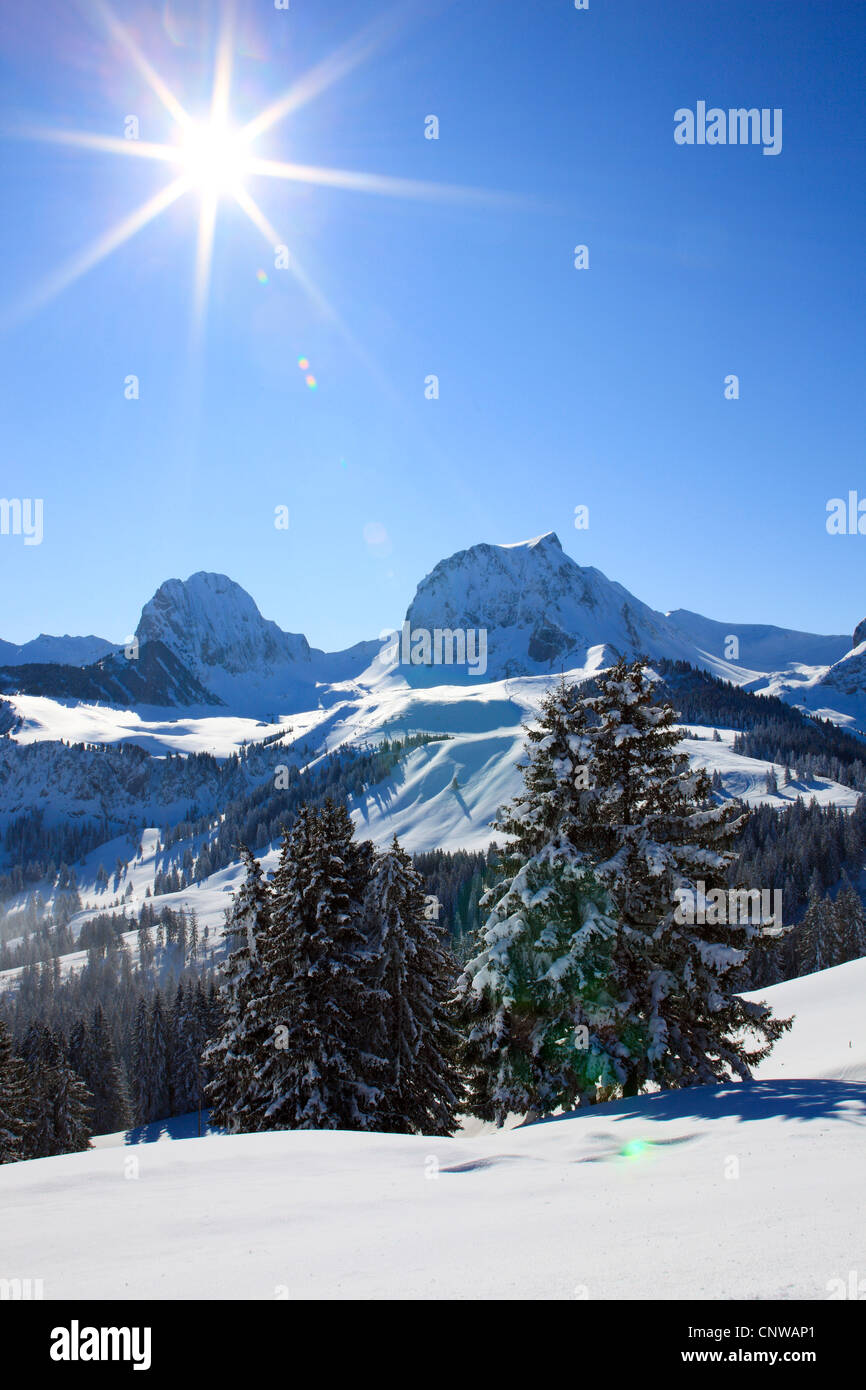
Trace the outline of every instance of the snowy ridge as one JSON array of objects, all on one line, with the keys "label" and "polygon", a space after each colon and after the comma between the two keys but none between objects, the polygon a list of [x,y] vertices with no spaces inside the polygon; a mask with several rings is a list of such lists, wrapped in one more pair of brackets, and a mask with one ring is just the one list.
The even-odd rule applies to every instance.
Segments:
[{"label": "snowy ridge", "polygon": [[765,625],[720,622],[680,608],[666,615],[670,622],[690,641],[706,653],[723,654],[730,636],[736,637],[739,645],[739,661],[747,668],[760,671],[780,671],[792,666],[827,666],[839,660],[848,650],[849,644],[846,636],[824,636]]},{"label": "snowy ridge", "polygon": [[42,634],[20,646],[0,639],[0,666],[34,664],[88,665],[107,655],[118,645],[96,636],[55,636]]}]

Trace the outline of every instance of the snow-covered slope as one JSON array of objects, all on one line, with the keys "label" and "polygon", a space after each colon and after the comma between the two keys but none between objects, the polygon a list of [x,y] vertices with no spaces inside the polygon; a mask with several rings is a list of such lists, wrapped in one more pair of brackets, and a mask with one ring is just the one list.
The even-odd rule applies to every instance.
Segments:
[{"label": "snow-covered slope", "polygon": [[511,1131],[450,1139],[304,1131],[117,1146],[109,1136],[90,1152],[0,1167],[4,1259],[9,1270],[39,1271],[46,1299],[118,1298],[634,1299],[826,1299],[852,1269],[862,1270],[866,1202],[862,1158],[866,1141],[866,1083],[866,1034],[861,1003],[866,986],[866,960],[761,992],[779,1013],[797,1012],[794,1029],[753,1083],[671,1092],[605,1105]]},{"label": "snow-covered slope", "polygon": [[[178,759],[141,764],[110,752],[89,752],[80,763],[69,750],[50,743],[31,747],[27,777],[3,764],[11,746],[0,741],[0,825],[25,804],[52,805],[48,820],[75,813],[98,814],[110,801],[120,824],[142,806],[154,813],[154,823],[186,815],[193,801],[200,810],[225,806],[227,796],[273,777],[274,768],[292,758],[292,745],[310,742],[322,748],[363,744],[424,729],[451,734],[447,739],[412,749],[389,778],[351,799],[348,806],[359,836],[384,847],[396,832],[407,849],[483,850],[498,837],[491,827],[499,807],[514,796],[522,786],[519,765],[524,734],[523,723],[532,719],[548,680],[537,677],[476,687],[380,691],[375,702],[344,705],[283,724],[284,739],[250,751],[230,782],[213,767],[188,765]],[[202,839],[181,840],[168,852],[156,853],[157,832],[152,828],[142,833],[143,856],[132,858],[140,836],[112,838],[89,853],[76,870],[82,901],[87,909],[69,924],[74,936],[95,911],[105,911],[119,895],[134,913],[146,903],[191,909],[217,942],[221,934],[225,908],[243,873],[238,862],[177,893],[153,897],[156,872],[179,868],[187,847],[197,856]],[[696,765],[720,774],[723,791],[750,804],[783,807],[800,798],[852,809],[859,794],[826,778],[795,778],[785,785],[782,766],[733,752],[734,730],[721,730],[718,742],[704,726],[682,726],[682,749]],[[223,718],[180,722],[165,727],[140,725],[136,739],[166,740],[163,745],[198,752],[215,745],[224,753],[244,738],[280,731],[257,728],[249,722]],[[110,869],[118,857],[133,861],[118,887],[97,881],[100,864]],[[84,952],[63,957],[63,972],[84,966]],[[277,845],[260,855],[267,873],[277,868]],[[55,890],[47,881],[37,886],[49,905]],[[779,790],[767,792],[766,776],[774,770]],[[15,984],[15,974],[0,974],[0,989]],[[8,908],[10,922],[21,906]],[[134,933],[127,942],[136,949]]]},{"label": "snow-covered slope", "polygon": [[820,681],[821,685],[847,695],[860,696],[866,695],[866,640],[863,640],[832,665]]},{"label": "snow-covered slope", "polygon": [[494,1136],[445,1139],[302,1131],[114,1148],[5,1166],[0,1172],[7,1268],[40,1271],[47,1299],[201,1298],[554,1299],[827,1299],[829,1282],[863,1266],[862,1230],[866,1207],[861,1161],[866,1130],[866,1086],[836,1081],[765,1082],[727,1088],[703,1088],[620,1103]]},{"label": "snow-covered slope", "polygon": [[752,693],[773,695],[809,713],[866,736],[866,642],[862,642],[829,667],[790,667],[784,672],[776,672],[748,683],[748,688]]},{"label": "snow-covered slope", "polygon": [[859,959],[829,969],[783,983],[747,996],[753,999],[765,998],[780,1017],[794,1016],[793,1028],[779,1040],[770,1056],[755,1072],[761,1079],[820,1078],[866,1082],[866,959]]},{"label": "snow-covered slope", "polygon": [[684,609],[677,609],[666,615],[673,626],[696,646],[705,652],[723,656],[731,636],[736,637],[738,645],[738,663],[755,671],[781,671],[790,666],[826,666],[839,660],[849,650],[849,640],[844,636],[826,636],[779,628],[771,625],[746,624],[715,621]]},{"label": "snow-covered slope", "polygon": [[[225,807],[231,798],[271,779],[287,757],[303,765],[342,745],[357,746],[420,731],[449,735],[447,739],[413,751],[386,782],[370,789],[350,807],[360,833],[382,844],[396,832],[409,849],[486,849],[498,808],[518,791],[523,725],[533,718],[544,691],[563,667],[572,680],[593,674],[620,650],[683,658],[741,683],[783,683],[790,699],[827,699],[826,668],[789,665],[779,676],[761,676],[720,660],[717,625],[683,610],[666,618],[593,569],[577,566],[552,533],[521,545],[479,545],[441,562],[421,584],[407,614],[410,628],[485,628],[488,639],[488,670],[474,678],[452,666],[415,667],[381,662],[381,643],[362,643],[344,653],[326,654],[263,618],[250,596],[226,576],[203,573],[165,583],[144,609],[138,631],[140,654],[132,660],[115,653],[90,668],[43,668],[88,680],[100,694],[87,700],[16,692],[2,703],[0,728],[11,733],[0,741],[0,831],[21,812],[38,808],[49,827],[67,818],[104,822],[108,842],[129,824],[156,826]],[[781,806],[799,795],[851,808],[856,793],[823,777],[784,784],[782,767],[733,753],[733,733],[722,728],[720,743],[698,727],[685,730],[683,748],[694,761],[720,773],[727,794]],[[755,627],[740,627],[744,659],[769,662],[800,652],[810,658],[825,656],[836,639]],[[171,709],[111,704],[112,693],[136,682],[149,690],[191,691],[221,703]],[[164,760],[165,753],[211,753],[218,759],[263,738],[279,739],[249,760],[231,784],[215,767]],[[184,891],[181,899],[217,929],[231,874]],[[107,905],[94,877],[105,855],[97,852],[79,876],[84,901]],[[130,908],[140,906],[158,868],[172,867],[152,860],[137,867]],[[133,743],[152,757],[143,761],[111,751],[63,747],[60,740],[77,744]],[[779,779],[779,792],[767,794],[764,782],[771,767]]]}]

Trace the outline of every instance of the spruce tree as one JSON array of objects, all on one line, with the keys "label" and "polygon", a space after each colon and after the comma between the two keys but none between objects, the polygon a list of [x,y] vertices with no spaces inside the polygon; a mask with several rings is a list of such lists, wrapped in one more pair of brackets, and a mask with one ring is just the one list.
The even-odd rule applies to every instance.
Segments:
[{"label": "spruce tree", "polygon": [[19,1161],[26,1156],[25,1147],[29,1134],[27,1117],[30,1098],[30,1090],[24,1061],[13,1052],[11,1038],[7,1025],[0,1019],[0,1164]]},{"label": "spruce tree", "polygon": [[92,1103],[93,1099],[80,1077],[61,1059],[56,1075],[53,1093],[53,1126],[57,1147],[55,1151],[61,1153],[83,1151],[90,1147]]},{"label": "spruce tree", "polygon": [[694,892],[699,879],[708,891],[725,889],[732,837],[746,821],[741,807],[714,803],[710,778],[674,751],[680,737],[671,705],[656,702],[644,662],[620,662],[597,678],[591,694],[564,681],[545,696],[538,725],[529,730],[524,790],[496,824],[509,838],[500,883],[488,897],[495,905],[481,936],[482,951],[469,965],[460,987],[469,1026],[467,1061],[473,1074],[473,1102],[477,1112],[502,1122],[510,1109],[539,1115],[559,1105],[636,1093],[649,1083],[668,1088],[746,1077],[790,1022],[773,1019],[767,1006],[741,1000],[733,987],[760,927],[750,923],[693,924],[682,920],[680,893]]},{"label": "spruce tree", "polygon": [[[232,903],[225,929],[227,953],[221,967],[220,988],[223,1015],[219,1031],[204,1051],[201,1062],[211,1075],[206,1087],[212,1123],[233,1132],[243,1132],[256,1128],[256,1087],[254,1074],[264,1055],[265,1024],[260,1019],[261,1000],[267,991],[263,962],[263,950],[270,923],[270,899],[260,863],[243,844],[239,853],[247,874]],[[207,1008],[202,991],[196,998],[196,1013],[200,1027]]]},{"label": "spruce tree", "polygon": [[23,1044],[23,1055],[27,1065],[30,1091],[28,1109],[29,1133],[26,1145],[26,1156],[36,1158],[83,1150],[89,1148],[91,1096],[84,1084],[69,1066],[63,1039],[46,1026],[39,1027],[34,1024],[28,1031]]},{"label": "spruce tree", "polygon": [[126,1128],[130,1122],[130,1105],[102,1006],[98,1003],[94,1009],[86,1038],[80,1073],[87,1088],[93,1096],[91,1121],[93,1134],[112,1133]]},{"label": "spruce tree", "polygon": [[465,1040],[462,1055],[470,1091],[466,1108],[477,1117],[502,1124],[511,1112],[535,1118],[559,1108],[567,1109],[602,1098],[623,1079],[628,1037],[637,1042],[633,1025],[629,1032],[628,997],[617,994],[614,961],[616,927],[604,891],[589,871],[573,862],[569,854],[553,847],[525,861],[493,894],[497,899],[480,935],[482,951],[468,962],[459,987]]},{"label": "spruce tree", "polygon": [[376,1111],[375,1127],[391,1132],[448,1135],[456,1128],[455,1116],[462,1090],[456,1063],[457,1038],[449,1003],[457,971],[432,921],[426,918],[426,895],[423,881],[395,836],[389,849],[376,858],[365,901],[369,951],[373,964],[372,980],[379,998],[368,1051],[386,1061],[381,1084],[382,1096]]},{"label": "spruce tree", "polygon": [[801,975],[819,972],[840,963],[843,958],[841,925],[837,907],[829,896],[822,896],[813,875],[806,912],[796,932],[798,970]]},{"label": "spruce tree", "polygon": [[150,1064],[149,1087],[151,1096],[152,1120],[167,1118],[171,1112],[168,1068],[170,1043],[167,1022],[164,1009],[161,991],[157,989],[154,995],[149,1021],[150,1053]]},{"label": "spruce tree", "polygon": [[151,1069],[150,1033],[148,1011],[144,997],[140,997],[136,1007],[132,1038],[132,1065],[131,1098],[133,1123],[137,1125],[146,1125],[154,1116],[154,1110],[151,1083]]},{"label": "spruce tree", "polygon": [[264,951],[268,990],[261,996],[261,1016],[266,1022],[269,1036],[255,1082],[259,1088],[257,1124],[261,1129],[324,1128],[362,1130],[374,1128],[385,1062],[369,1048],[369,1020],[378,1003],[370,981],[370,961],[362,930],[361,871],[370,854],[353,843],[353,825],[345,809],[328,801],[320,811],[302,805],[290,833],[284,835],[279,866],[273,881],[271,927]]},{"label": "spruce tree", "polygon": [[178,986],[172,1010],[170,1083],[172,1115],[183,1115],[195,1109],[199,1106],[201,1069],[200,1056],[203,1044],[195,1009],[195,996],[190,986],[185,989],[182,981]]},{"label": "spruce tree", "polygon": [[846,873],[842,874],[842,887],[835,902],[835,925],[839,951],[839,962],[852,960],[866,956],[866,915],[860,895],[852,885]]}]

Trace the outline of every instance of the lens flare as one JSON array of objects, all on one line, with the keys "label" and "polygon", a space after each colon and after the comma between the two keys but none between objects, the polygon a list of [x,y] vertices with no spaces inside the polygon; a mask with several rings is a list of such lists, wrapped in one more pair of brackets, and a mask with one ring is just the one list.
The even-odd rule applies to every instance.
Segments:
[{"label": "lens flare", "polygon": [[650,1149],[650,1145],[647,1141],[640,1139],[635,1139],[627,1142],[620,1150],[620,1156],[629,1159],[634,1159],[639,1158],[648,1153]]}]

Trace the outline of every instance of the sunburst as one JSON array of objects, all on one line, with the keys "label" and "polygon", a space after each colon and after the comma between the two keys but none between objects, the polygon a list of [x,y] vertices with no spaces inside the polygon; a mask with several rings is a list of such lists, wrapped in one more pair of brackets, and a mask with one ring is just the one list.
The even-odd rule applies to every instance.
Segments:
[{"label": "sunburst", "polygon": [[187,111],[104,0],[93,0],[94,7],[112,38],[121,45],[168,112],[175,126],[174,139],[166,144],[85,132],[30,128],[19,132],[23,137],[135,159],[155,160],[171,166],[172,175],[165,187],[59,269],[11,316],[16,319],[28,315],[80,278],[179,199],[191,193],[199,198],[194,277],[194,324],[200,334],[206,309],[215,231],[220,201],[232,199],[272,248],[287,247],[289,268],[322,308],[339,323],[339,318],[303,271],[293,251],[256,201],[247,185],[253,179],[284,180],[402,198],[446,199],[473,203],[514,201],[489,191],[262,158],[255,153],[255,142],[275,125],[370,56],[405,18],[405,12],[364,32],[309,73],[242,127],[233,123],[230,106],[233,42],[233,9],[231,0],[225,5],[215,61],[209,113],[198,120]]}]

